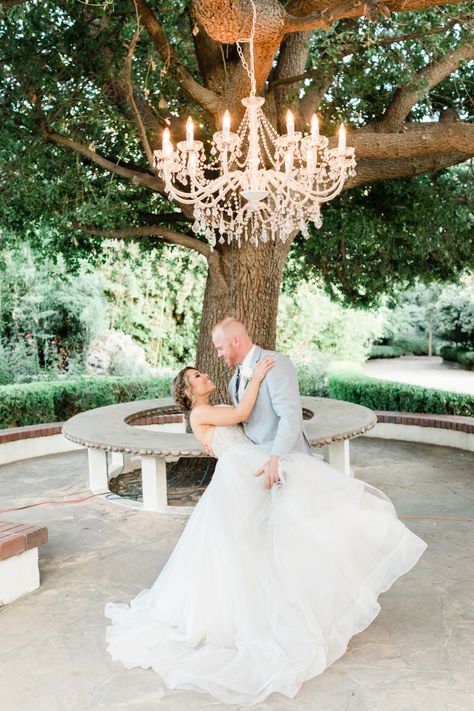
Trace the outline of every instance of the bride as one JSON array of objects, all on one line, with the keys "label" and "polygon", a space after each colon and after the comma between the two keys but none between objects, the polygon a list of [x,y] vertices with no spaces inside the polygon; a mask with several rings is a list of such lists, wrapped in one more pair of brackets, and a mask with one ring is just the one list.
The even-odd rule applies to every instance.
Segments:
[{"label": "bride", "polygon": [[175,401],[187,412],[195,435],[218,461],[213,478],[194,510],[172,554],[151,588],[138,594],[129,604],[106,604],[105,615],[113,621],[106,633],[108,649],[114,660],[121,660],[126,667],[154,668],[167,687],[206,692],[227,704],[255,705],[275,691],[293,699],[304,681],[317,675],[344,654],[351,637],[365,629],[381,611],[377,597],[414,566],[427,545],[399,521],[391,501],[381,491],[361,481],[342,474],[318,458],[304,452],[295,452],[280,458],[279,479],[269,490],[257,473],[268,459],[270,446],[251,443],[239,423],[245,422],[254,407],[262,381],[275,363],[269,355],[261,359],[238,406],[211,406],[209,400],[216,387],[208,376],[191,367],[183,368],[174,381]]}]

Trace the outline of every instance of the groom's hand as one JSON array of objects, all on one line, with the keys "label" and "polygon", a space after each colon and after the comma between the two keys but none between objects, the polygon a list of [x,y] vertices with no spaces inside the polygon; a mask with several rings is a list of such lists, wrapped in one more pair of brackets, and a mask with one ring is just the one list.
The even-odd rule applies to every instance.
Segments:
[{"label": "groom's hand", "polygon": [[274,455],[256,472],[256,476],[264,475],[265,487],[270,490],[275,482],[279,482],[280,480],[278,469],[280,458],[279,456]]}]

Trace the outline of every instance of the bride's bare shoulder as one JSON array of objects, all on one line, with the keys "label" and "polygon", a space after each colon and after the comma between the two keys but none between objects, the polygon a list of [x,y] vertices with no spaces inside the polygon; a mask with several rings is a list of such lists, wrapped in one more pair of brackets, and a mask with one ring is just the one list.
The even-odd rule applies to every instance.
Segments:
[{"label": "bride's bare shoulder", "polygon": [[204,416],[214,409],[212,405],[200,405],[193,408],[191,412],[189,417],[191,424],[194,422],[198,425]]},{"label": "bride's bare shoulder", "polygon": [[223,404],[218,406],[206,405],[199,405],[193,409],[190,418],[191,426],[216,425],[223,426],[233,425],[241,421],[240,416],[237,410],[231,406]]}]

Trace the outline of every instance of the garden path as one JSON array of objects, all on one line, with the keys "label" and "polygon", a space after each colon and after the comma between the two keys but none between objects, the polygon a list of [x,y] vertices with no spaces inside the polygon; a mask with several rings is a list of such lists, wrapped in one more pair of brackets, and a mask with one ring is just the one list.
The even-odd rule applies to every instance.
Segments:
[{"label": "garden path", "polygon": [[[98,711],[102,709],[136,711],[177,711],[194,710],[237,711],[237,706],[225,706],[205,695],[162,689],[158,676],[147,669],[126,670],[105,653],[103,608],[106,601],[126,601],[152,583],[173,549],[185,522],[177,517],[143,513],[113,505],[102,499],[91,499],[83,503],[41,506],[3,515],[9,520],[49,526],[49,542],[41,548],[40,563],[42,580],[40,589],[0,609],[1,644],[0,655],[0,684],[2,691],[1,711]],[[383,609],[372,625],[352,640],[345,655],[321,675],[307,682],[293,701],[275,694],[255,711],[391,711],[429,709],[433,711],[472,711],[474,647],[471,635],[474,622],[472,548],[473,522],[419,518],[404,521],[429,544],[419,564],[380,598]],[[474,509],[474,454],[448,448],[362,438],[353,442],[353,462],[355,475],[384,490],[392,499],[400,515],[471,517]],[[73,499],[90,494],[86,489],[87,455],[83,451],[18,462],[0,467],[1,507],[18,506],[46,499]]]},{"label": "garden path", "polygon": [[456,364],[445,363],[441,357],[436,356],[431,358],[422,356],[420,357],[405,357],[390,359],[375,359],[367,361],[363,367],[364,372],[372,377],[444,390],[474,395],[474,372],[463,369]]}]

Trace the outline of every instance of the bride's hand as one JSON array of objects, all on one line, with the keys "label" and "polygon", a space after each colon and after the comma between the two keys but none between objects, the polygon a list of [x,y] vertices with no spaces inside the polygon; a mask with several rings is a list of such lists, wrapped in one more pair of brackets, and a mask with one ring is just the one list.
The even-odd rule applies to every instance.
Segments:
[{"label": "bride's hand", "polygon": [[261,383],[268,372],[275,364],[275,359],[271,356],[265,356],[258,362],[254,370],[254,376],[257,380],[257,382]]}]

